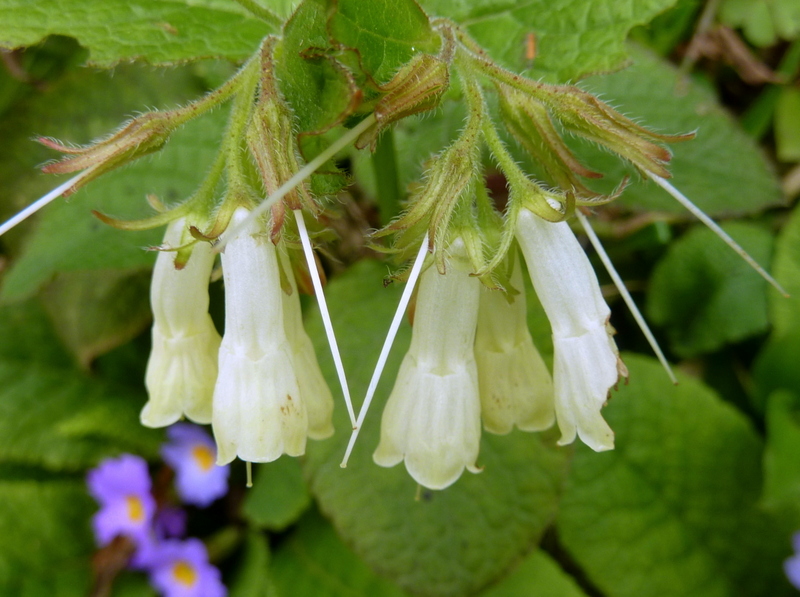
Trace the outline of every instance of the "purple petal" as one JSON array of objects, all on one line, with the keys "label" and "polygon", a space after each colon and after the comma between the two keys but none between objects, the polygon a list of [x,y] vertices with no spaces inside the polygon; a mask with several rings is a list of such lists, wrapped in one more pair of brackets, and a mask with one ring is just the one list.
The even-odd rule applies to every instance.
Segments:
[{"label": "purple petal", "polygon": [[155,501],[149,494],[139,495],[129,494],[105,505],[95,514],[92,520],[92,524],[97,541],[100,546],[106,545],[118,535],[123,535],[132,539],[138,544],[146,539],[146,535],[150,532],[150,526],[155,510]]},{"label": "purple petal", "polygon": [[157,563],[151,568],[151,584],[166,597],[224,597],[227,593],[226,589],[221,582],[221,576],[218,569],[209,563],[206,548],[197,538],[184,541],[171,540],[162,542],[157,551]]},{"label": "purple petal", "polygon": [[784,570],[787,577],[793,586],[800,589],[800,553],[784,561]]},{"label": "purple petal", "polygon": [[87,483],[90,494],[101,504],[109,504],[126,495],[141,495],[149,494],[151,485],[147,464],[145,460],[137,456],[124,454],[115,459],[104,459],[99,466],[89,471],[87,475]]}]

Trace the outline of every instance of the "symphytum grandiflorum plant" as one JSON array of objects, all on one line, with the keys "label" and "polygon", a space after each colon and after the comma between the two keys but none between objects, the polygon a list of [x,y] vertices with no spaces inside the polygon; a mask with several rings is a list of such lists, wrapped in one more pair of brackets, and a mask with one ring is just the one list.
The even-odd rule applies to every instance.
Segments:
[{"label": "symphytum grandiflorum plant", "polygon": [[[626,32],[674,3],[656,0],[617,16],[613,3],[594,0],[473,9],[442,0],[423,3],[306,0],[291,9],[246,0],[217,4],[175,2],[175,24],[153,0],[142,1],[143,22],[133,16],[128,40],[119,31],[107,38],[90,28],[105,10],[113,22],[128,9],[115,0],[80,23],[78,0],[57,7],[41,1],[26,27],[39,32],[73,34],[107,65],[136,55],[160,64],[211,55],[236,60],[238,69],[214,90],[179,107],[142,112],[102,139],[82,146],[44,136],[36,141],[63,156],[43,165],[44,173],[74,176],[0,226],[3,235],[52,201],[70,195],[145,156],[157,154],[190,127],[225,114],[213,158],[197,170],[196,189],[182,198],[156,198],[145,174],[136,193],[148,194],[155,213],[142,219],[120,218],[99,208],[93,214],[106,225],[128,232],[167,228],[156,257],[151,287],[152,345],[145,376],[147,402],[140,404],[142,425],[158,429],[185,419],[212,427],[217,465],[244,460],[250,485],[251,464],[310,454],[306,473],[322,507],[342,529],[354,520],[337,510],[355,475],[377,480],[357,491],[384,497],[406,479],[374,468],[363,458],[347,467],[362,429],[373,428],[364,450],[380,468],[404,464],[418,492],[394,494],[407,507],[463,492],[492,502],[493,465],[505,475],[523,475],[524,460],[502,464],[504,448],[521,431],[538,433],[532,440],[549,468],[562,466],[576,437],[596,453],[615,449],[615,431],[602,410],[620,383],[635,397],[640,382],[618,350],[606,296],[576,230],[585,234],[672,382],[678,380],[589,222],[594,213],[604,213],[632,187],[667,190],[785,296],[783,288],[744,249],[669,182],[673,144],[689,144],[703,124],[660,132],[637,119],[635,104],[626,114],[575,81],[591,72],[622,67]],[[405,285],[382,344],[373,332],[339,325],[327,310],[323,263],[333,263],[345,204],[365,195],[377,195],[381,227],[373,231],[364,250],[387,255],[395,269],[385,280]],[[470,594],[499,575],[524,545],[545,527],[514,537],[498,563],[472,575],[444,571],[441,579],[425,565],[419,581],[409,565],[382,564],[379,556],[364,559],[415,594]],[[302,293],[314,295],[330,350],[318,358],[302,316]],[[0,0],[13,25],[0,25],[0,41],[11,48],[25,43],[23,2]],[[375,308],[354,289],[348,296],[345,275],[336,307],[354,313]],[[224,327],[212,318],[209,284],[221,276],[224,289]],[[155,586],[194,589],[201,577],[174,563],[175,580]],[[407,312],[413,325],[407,350],[392,353],[393,344]],[[528,328],[531,315],[549,323],[550,346]],[[164,44],[139,45],[153,21],[161,28]],[[374,513],[380,542],[393,532],[391,520]],[[210,38],[172,43],[206,23]],[[373,342],[358,355],[347,354],[354,335]],[[347,369],[357,367],[359,394],[351,401]],[[611,161],[616,177],[611,187],[596,184]],[[453,505],[453,541],[467,511]],[[534,483],[513,499],[538,501]],[[386,401],[382,414],[367,415],[375,396]],[[344,408],[350,425],[334,425],[334,411]],[[370,542],[355,538],[357,551],[367,553]],[[380,381],[389,361],[396,379]],[[47,29],[43,16],[63,12]],[[323,473],[311,438],[327,463]],[[431,518],[409,513],[412,525]],[[548,492],[560,493],[556,474]],[[482,429],[503,439],[482,439]],[[436,514],[446,527],[450,512]],[[336,452],[342,468],[331,467]]]}]

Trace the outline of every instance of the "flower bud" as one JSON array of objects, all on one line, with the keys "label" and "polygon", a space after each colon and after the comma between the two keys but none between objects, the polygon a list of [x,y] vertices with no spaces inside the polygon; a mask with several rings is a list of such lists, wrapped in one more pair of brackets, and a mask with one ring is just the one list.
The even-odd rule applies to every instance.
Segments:
[{"label": "flower bud", "polygon": [[[420,276],[411,345],[402,363],[393,389],[383,413],[381,427],[381,439],[372,459],[379,465],[389,467],[404,460],[408,472],[419,484],[432,489],[443,489],[455,482],[466,468],[472,472],[481,471],[476,465],[480,441],[480,404],[477,369],[473,351],[481,283],[471,275],[460,258],[450,258],[446,274],[441,274],[432,266]],[[463,245],[459,239],[451,248],[463,253]]]},{"label": "flower bud", "polygon": [[554,346],[554,385],[556,417],[562,434],[559,444],[571,444],[577,434],[583,442],[596,451],[613,449],[615,435],[600,414],[601,407],[605,406],[610,388],[616,384],[620,375],[628,375],[620,359],[608,323],[610,311],[602,296],[596,276],[586,255],[566,222],[550,223],[522,208],[517,217],[516,237],[523,252],[534,287],[551,324]]},{"label": "flower bud", "polygon": [[[158,254],[151,284],[151,301],[154,318],[152,333],[152,349],[146,370],[145,383],[149,398],[141,413],[141,424],[150,427],[162,427],[172,424],[184,416],[198,423],[209,423],[211,419],[211,402],[217,371],[217,356],[220,338],[208,313],[209,298],[208,284],[215,257],[209,243],[195,243],[189,260],[181,270],[176,267],[177,252],[164,250]],[[176,248],[181,245],[185,222],[182,218],[174,221],[168,226],[164,241],[164,246]]]},{"label": "flower bud", "polygon": [[[259,226],[254,223],[228,240],[222,257],[226,309],[225,330],[219,352],[219,373],[214,393],[212,425],[218,449],[217,464],[226,464],[236,457],[253,462],[267,462],[275,460],[284,453],[294,456],[304,454],[308,427],[307,413],[298,388],[291,348],[284,327],[283,300],[277,254],[274,245],[262,236],[258,236]],[[234,226],[247,218],[248,211],[240,207],[233,215],[232,222]]]},{"label": "flower bud", "polygon": [[449,85],[449,73],[447,63],[438,57],[426,54],[418,54],[398,71],[392,80],[379,88],[385,95],[376,103],[374,113],[377,123],[362,134],[356,142],[356,147],[361,149],[369,145],[373,151],[379,134],[390,124],[411,115],[435,108]]},{"label": "flower bud", "polygon": [[555,418],[553,400],[553,382],[546,365],[535,347],[527,325],[527,310],[519,259],[514,259],[515,263],[510,279],[512,287],[523,290],[513,297],[511,303],[501,291],[481,288],[480,306],[475,345],[475,355],[477,363],[481,402],[481,412],[484,428],[491,433],[502,434],[510,433],[514,425],[524,431],[539,431],[551,427]]}]

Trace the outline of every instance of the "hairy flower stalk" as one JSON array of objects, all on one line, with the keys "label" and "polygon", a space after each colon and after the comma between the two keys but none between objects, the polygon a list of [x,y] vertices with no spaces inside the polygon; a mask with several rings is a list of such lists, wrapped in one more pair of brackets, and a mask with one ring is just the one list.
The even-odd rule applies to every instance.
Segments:
[{"label": "hairy flower stalk", "polygon": [[[195,422],[205,424],[211,422],[213,390],[217,373],[217,361],[220,338],[208,313],[209,300],[208,285],[215,256],[208,243],[200,242],[194,246],[188,263],[179,270],[176,264],[177,251],[164,250],[159,253],[154,270],[151,288],[151,301],[154,318],[152,333],[152,350],[146,370],[145,383],[149,398],[141,413],[141,424],[150,427],[162,427],[174,423],[184,416]],[[176,249],[181,246],[186,223],[181,217],[168,226],[164,241],[164,249]]]},{"label": "hairy flower stalk", "polygon": [[478,367],[481,409],[484,428],[491,433],[508,434],[515,425],[523,431],[539,431],[549,428],[554,423],[553,384],[551,376],[541,356],[535,347],[526,320],[527,313],[520,259],[514,259],[514,265],[510,280],[512,286],[520,292],[509,300],[501,291],[481,288],[479,316],[475,344],[475,355]]},{"label": "hairy flower stalk", "polygon": [[599,413],[607,400],[609,389],[616,384],[620,375],[627,376],[627,371],[619,357],[609,324],[610,311],[602,296],[596,276],[586,255],[566,222],[552,223],[544,221],[525,209],[521,209],[517,218],[515,234],[524,255],[534,287],[551,324],[554,346],[554,392],[556,416],[562,436],[558,444],[570,444],[577,436],[595,451],[614,449],[614,433]]},{"label": "hairy flower stalk", "polygon": [[430,267],[420,277],[411,345],[402,363],[393,389],[382,416],[381,439],[372,459],[379,465],[389,467],[404,460],[408,472],[419,484],[432,489],[443,489],[455,482],[466,468],[471,472],[481,471],[475,464],[479,452],[480,434],[480,405],[477,368],[473,350],[480,295],[480,282],[471,275],[466,261],[462,261],[463,244],[460,239],[451,245],[446,274],[440,274],[435,267]]},{"label": "hairy flower stalk", "polygon": [[[284,327],[283,302],[277,251],[258,225],[253,223],[228,240],[222,260],[226,297],[226,313],[225,330],[219,352],[219,373],[214,393],[212,425],[218,449],[217,464],[225,464],[238,457],[245,461],[266,462],[276,460],[284,453],[295,456],[304,454],[308,429],[308,415],[301,397],[295,373],[292,349]],[[234,226],[248,217],[248,210],[239,207],[231,220]]]}]

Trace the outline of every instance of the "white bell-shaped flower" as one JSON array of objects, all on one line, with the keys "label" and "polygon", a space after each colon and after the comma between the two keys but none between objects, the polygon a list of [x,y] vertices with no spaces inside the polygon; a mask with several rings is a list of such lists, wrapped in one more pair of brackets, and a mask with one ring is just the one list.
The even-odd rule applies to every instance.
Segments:
[{"label": "white bell-shaped flower", "polygon": [[[153,274],[151,289],[151,301],[154,318],[152,333],[152,349],[146,371],[145,383],[149,398],[141,413],[141,422],[147,427],[162,427],[174,423],[184,416],[197,423],[210,423],[212,414],[212,397],[217,374],[217,359],[220,338],[208,313],[209,300],[208,286],[215,255],[208,243],[197,243],[185,267],[175,269],[175,251],[159,251]],[[182,218],[169,223],[163,245],[170,247],[180,246],[186,221]]]},{"label": "white bell-shaped flower", "polygon": [[602,296],[597,278],[586,255],[566,222],[549,223],[523,208],[518,215],[515,234],[523,252],[534,287],[551,324],[554,344],[554,365],[553,370],[556,418],[562,435],[559,445],[571,443],[577,434],[583,442],[596,451],[614,449],[614,434],[599,412],[607,400],[609,390],[626,371],[621,361],[608,323],[610,311]]},{"label": "white bell-shaped flower", "polygon": [[308,420],[308,436],[313,439],[326,439],[335,433],[332,421],[334,402],[330,389],[322,374],[312,342],[304,327],[300,300],[296,280],[288,259],[283,258],[284,271],[290,282],[291,294],[282,293],[285,328],[288,340],[292,350],[300,396],[306,408]]},{"label": "white bell-shaped flower", "polygon": [[404,460],[409,474],[420,484],[431,489],[443,489],[455,482],[466,468],[472,472],[480,472],[475,465],[480,445],[480,405],[477,370],[474,355],[474,343],[481,283],[469,274],[468,265],[458,257],[463,251],[463,242],[459,240],[451,246],[452,258],[447,261],[447,273],[442,275],[432,266],[420,276],[411,345],[402,363],[393,389],[382,416],[380,442],[372,458],[379,466],[391,467]]},{"label": "white bell-shaped flower", "polygon": [[[238,457],[245,461],[266,462],[276,460],[284,453],[294,456],[304,454],[308,428],[307,414],[298,388],[291,348],[284,327],[283,301],[277,251],[255,222],[228,240],[222,258],[226,307],[225,330],[219,352],[219,372],[214,393],[212,426],[217,445],[217,465],[225,464]],[[247,210],[240,208],[232,215],[231,228],[240,223],[249,215]]]},{"label": "white bell-shaped flower", "polygon": [[515,424],[522,431],[539,431],[549,428],[555,421],[552,379],[549,370],[535,346],[527,325],[527,312],[520,260],[516,258],[510,280],[512,286],[520,292],[509,301],[503,292],[482,288],[475,346],[475,355],[478,367],[482,419],[485,430],[497,434],[508,434]]}]

